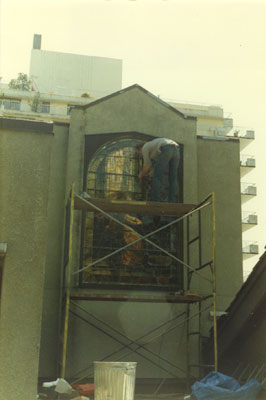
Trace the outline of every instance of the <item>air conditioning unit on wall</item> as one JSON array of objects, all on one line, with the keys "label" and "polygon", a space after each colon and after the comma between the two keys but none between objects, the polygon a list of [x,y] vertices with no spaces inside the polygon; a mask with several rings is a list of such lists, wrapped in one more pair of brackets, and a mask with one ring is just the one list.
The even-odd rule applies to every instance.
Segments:
[{"label": "air conditioning unit on wall", "polygon": [[252,195],[256,195],[257,190],[255,186],[248,186],[245,191],[246,194]]},{"label": "air conditioning unit on wall", "polygon": [[251,224],[257,224],[257,215],[249,215],[248,218],[247,222]]},{"label": "air conditioning unit on wall", "polygon": [[255,135],[254,131],[250,130],[247,130],[246,133],[245,137],[249,138],[254,139]]},{"label": "air conditioning unit on wall", "polygon": [[259,248],[257,244],[250,244],[249,247],[249,252],[252,254],[258,254],[259,252]]},{"label": "air conditioning unit on wall", "polygon": [[255,159],[253,158],[247,158],[246,162],[246,166],[251,167],[255,167]]}]

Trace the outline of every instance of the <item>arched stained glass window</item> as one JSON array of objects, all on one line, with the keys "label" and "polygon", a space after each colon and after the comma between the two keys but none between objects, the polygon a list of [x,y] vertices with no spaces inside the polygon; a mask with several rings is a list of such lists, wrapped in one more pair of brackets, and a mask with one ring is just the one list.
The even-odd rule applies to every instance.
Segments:
[{"label": "arched stained glass window", "polygon": [[[92,287],[138,288],[143,287],[154,289],[178,290],[181,286],[180,268],[174,261],[157,247],[152,246],[141,237],[169,222],[169,217],[163,217],[149,216],[126,214],[109,214],[120,222],[115,222],[99,212],[87,212],[84,220],[82,258],[83,267],[88,266],[81,274],[81,285]],[[149,200],[150,183],[144,179],[140,181],[138,175],[142,167],[142,158],[135,152],[135,146],[142,140],[131,138],[123,138],[107,142],[98,149],[88,162],[86,186],[87,193],[94,198],[105,198],[113,200],[129,200],[134,201]],[[151,237],[156,244],[175,255],[176,253],[177,228],[172,226]]]},{"label": "arched stained glass window", "polygon": [[136,154],[135,147],[139,141],[135,139],[121,139],[107,144],[99,149],[89,164],[87,176],[87,191],[92,197],[103,198],[143,200],[145,196],[145,191],[138,178],[142,163],[141,158]]}]

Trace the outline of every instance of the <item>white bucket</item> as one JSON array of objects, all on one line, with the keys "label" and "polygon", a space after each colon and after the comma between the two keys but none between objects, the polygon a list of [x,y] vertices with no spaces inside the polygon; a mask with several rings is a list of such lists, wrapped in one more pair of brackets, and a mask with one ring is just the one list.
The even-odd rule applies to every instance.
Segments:
[{"label": "white bucket", "polygon": [[137,362],[94,362],[94,384],[95,392],[94,396],[95,400],[134,400],[135,382],[136,366]]}]

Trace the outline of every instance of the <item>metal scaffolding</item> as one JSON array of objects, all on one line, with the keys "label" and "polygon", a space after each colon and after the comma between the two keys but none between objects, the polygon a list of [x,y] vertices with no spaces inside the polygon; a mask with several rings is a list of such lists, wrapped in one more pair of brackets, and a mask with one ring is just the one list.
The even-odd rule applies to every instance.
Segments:
[{"label": "metal scaffolding", "polygon": [[[190,234],[190,219],[187,217],[187,262],[190,263],[191,254],[190,250],[191,246],[197,244],[198,248],[198,265],[194,272],[187,268],[187,290],[190,291],[193,274],[196,271],[202,271],[208,268],[211,276],[212,292],[211,294],[204,295],[198,303],[198,330],[191,330],[189,322],[187,322],[187,381],[189,386],[191,372],[191,368],[198,368],[199,374],[202,377],[202,373],[209,369],[218,370],[217,334],[216,302],[216,276],[215,253],[215,200],[214,193],[211,193],[202,203],[197,206],[198,231],[192,238]],[[202,306],[203,302],[211,298],[212,298],[213,321],[214,343],[213,341],[214,357],[214,361],[213,365],[205,365],[202,361]],[[207,203],[211,208],[211,225],[212,229],[211,242],[211,259],[203,264],[202,255],[202,205]],[[190,359],[190,352],[189,345],[191,336],[197,336],[198,340],[198,351],[199,357],[198,364],[191,364]],[[188,304],[187,309],[187,321],[190,321],[190,308]]]},{"label": "metal scaffolding", "polygon": [[[197,367],[201,372],[207,368],[217,370],[218,366],[217,351],[216,302],[215,240],[215,217],[214,194],[209,195],[204,201],[197,205],[176,203],[153,203],[153,202],[98,199],[75,195],[73,185],[67,204],[67,212],[65,249],[65,259],[62,319],[60,363],[61,377],[65,378],[66,366],[69,317],[70,313],[108,336],[121,345],[121,348],[107,355],[104,359],[115,356],[119,361],[119,352],[123,349],[127,349],[129,353],[134,352],[175,378],[180,368],[164,357],[156,355],[163,364],[159,364],[152,359],[153,352],[145,346],[149,341],[143,345],[138,341],[146,336],[159,337],[162,326],[168,332],[172,331],[178,327],[186,324],[187,364],[185,373],[188,385],[192,375],[191,369]],[[148,243],[149,249],[154,248],[186,270],[186,290],[176,292],[153,295],[146,294],[132,295],[105,292],[101,294],[71,286],[71,276],[82,272],[131,248],[136,249],[136,243],[144,243]],[[178,315],[137,339],[133,340],[83,308],[75,300],[94,301],[123,301],[160,303],[164,302],[186,304],[186,311]],[[81,266],[77,271],[71,271],[73,223],[74,210],[93,212],[103,216],[127,231],[133,233],[133,240],[116,249],[112,249],[109,253],[91,260],[90,264]],[[209,310],[210,306],[203,307],[203,301],[212,298],[214,337],[214,363],[210,367],[201,363],[201,344],[202,340],[201,327],[201,318],[204,311]],[[181,222],[186,222],[186,239],[183,243],[186,249],[186,262],[171,251],[163,247],[156,241],[151,240],[152,236]],[[154,216],[172,216],[170,221],[150,232],[141,233],[129,225],[124,223],[117,215],[126,213],[141,216],[149,215]],[[202,264],[202,210],[211,207],[211,260]],[[199,277],[211,285],[211,294],[200,295],[191,290],[193,276]],[[198,349],[199,359],[196,365],[191,364],[190,355],[190,344],[191,338],[196,335],[198,339]],[[192,247],[197,244],[198,261],[196,267],[190,265],[191,261]],[[197,217],[198,233],[191,238],[191,216]],[[191,320],[198,317],[198,330],[191,329]],[[191,312],[191,304],[198,304],[198,309],[196,313]],[[82,379],[83,371],[79,371],[77,380]],[[208,268],[210,272],[210,277],[202,271]],[[71,310],[71,305],[75,306],[75,310]]]}]

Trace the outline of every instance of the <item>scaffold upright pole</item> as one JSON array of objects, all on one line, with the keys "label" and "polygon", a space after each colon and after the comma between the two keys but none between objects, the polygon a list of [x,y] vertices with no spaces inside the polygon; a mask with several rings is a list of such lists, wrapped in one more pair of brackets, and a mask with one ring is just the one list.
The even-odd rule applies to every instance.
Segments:
[{"label": "scaffold upright pole", "polygon": [[212,271],[213,293],[213,324],[214,356],[214,367],[215,371],[218,371],[218,359],[217,338],[217,325],[216,304],[217,301],[216,296],[216,262],[215,264],[216,258],[216,249],[215,236],[216,232],[215,227],[215,196],[214,191],[211,196],[212,196]]},{"label": "scaffold upright pole", "polygon": [[61,378],[65,378],[66,364],[67,343],[68,335],[69,316],[70,302],[70,293],[71,273],[72,251],[72,241],[74,208],[74,184],[72,184],[71,192],[70,197],[70,219],[69,238],[68,261],[65,280],[65,309],[63,325],[62,351],[61,372],[60,374]]}]

